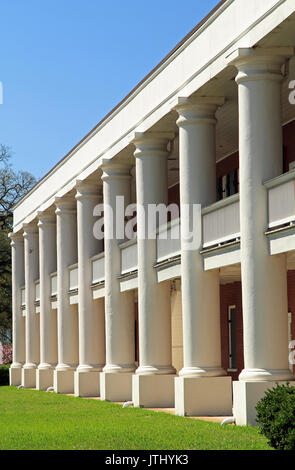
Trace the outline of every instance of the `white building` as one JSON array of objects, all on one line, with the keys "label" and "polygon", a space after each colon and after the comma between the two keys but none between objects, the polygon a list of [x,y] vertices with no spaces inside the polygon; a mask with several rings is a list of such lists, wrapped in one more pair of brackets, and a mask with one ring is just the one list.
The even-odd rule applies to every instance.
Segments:
[{"label": "white building", "polygon": [[[293,371],[289,363],[289,341],[295,336],[295,113],[290,82],[295,79],[295,0],[223,0],[125,99],[56,165],[15,207],[12,240],[13,266],[13,363],[10,370],[11,384],[44,390],[53,385],[56,392],[88,396],[95,395],[111,401],[133,400],[135,406],[156,407],[174,407],[178,415],[232,415],[232,405],[237,424],[255,423],[255,402],[277,381],[292,381]],[[202,204],[202,246],[192,251],[183,250],[184,240],[143,240],[96,240],[91,229],[98,218],[92,211],[99,202],[115,207],[115,197],[124,195],[126,205],[131,202],[146,206],[152,203]],[[168,224],[170,233],[178,227],[179,219]],[[111,220],[106,215],[104,222],[107,231]]]}]

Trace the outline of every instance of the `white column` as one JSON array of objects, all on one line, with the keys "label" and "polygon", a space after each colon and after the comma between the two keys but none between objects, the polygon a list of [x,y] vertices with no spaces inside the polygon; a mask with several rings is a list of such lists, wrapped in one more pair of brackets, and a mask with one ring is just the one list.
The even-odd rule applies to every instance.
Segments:
[{"label": "white column", "polygon": [[24,285],[25,281],[24,276],[24,241],[22,233],[11,233],[9,236],[11,240],[12,256],[12,318],[13,350],[13,362],[10,369],[10,385],[17,386],[21,384],[21,375],[22,367],[25,362],[25,319],[21,310],[21,289]]},{"label": "white column", "polygon": [[24,248],[25,270],[25,291],[26,317],[25,321],[26,329],[26,362],[22,370],[22,385],[26,388],[36,388],[36,369],[39,363],[40,355],[40,330],[39,315],[36,314],[35,297],[35,281],[38,280],[39,274],[39,254],[38,231],[37,226],[34,222],[30,224],[23,224],[24,236]]},{"label": "white column", "polygon": [[100,389],[99,384],[99,375],[105,363],[105,344],[104,303],[103,299],[93,300],[93,295],[91,287],[92,279],[92,266],[91,257],[103,251],[103,245],[102,240],[98,240],[94,237],[93,228],[95,219],[93,213],[95,206],[102,202],[102,198],[99,194],[99,186],[93,182],[85,182],[81,181],[76,184],[78,249],[78,282],[79,302],[78,306],[79,314],[79,365],[75,374],[75,396],[99,396]]},{"label": "white column", "polygon": [[56,271],[57,260],[56,255],[56,217],[54,213],[38,212],[39,242],[40,276],[40,363],[37,370],[37,379],[36,388],[40,390],[44,390],[53,385],[53,371],[57,364],[57,316],[56,311],[53,311],[51,305],[51,280],[50,275]]},{"label": "white column", "polygon": [[[134,326],[135,321],[134,306],[134,296],[132,291],[121,293],[118,277],[121,269],[121,263],[119,243],[125,240],[116,240],[116,196],[124,196],[124,207],[130,203],[130,164],[105,162],[102,167],[103,173],[102,177],[103,183],[104,213],[105,241],[105,300],[106,356],[106,364],[100,377],[101,383],[101,398],[111,401],[123,401],[131,399],[132,391],[132,373],[135,368],[135,349]],[[113,229],[113,235],[110,234]]]},{"label": "white column", "polygon": [[[219,270],[204,272],[203,258],[200,252],[202,246],[200,237],[198,246],[187,249],[184,238],[184,226],[191,227],[191,221],[184,219],[188,216],[184,210],[181,216],[182,234],[181,249],[182,303],[183,325],[183,344],[184,366],[179,374],[181,378],[176,378],[176,412],[181,415],[190,414],[224,414],[231,413],[231,378],[223,377],[225,373],[221,366],[220,310],[219,283]],[[197,97],[190,99],[179,99],[179,103],[176,108],[179,115],[177,122],[179,129],[180,200],[181,207],[187,206],[191,208],[190,215],[194,204],[204,207],[216,202],[216,122],[215,114],[219,106],[223,104],[224,99],[216,97]],[[210,394],[203,390],[214,390]],[[200,383],[203,388],[201,392]]]},{"label": "white column", "polygon": [[288,361],[288,331],[287,272],[285,255],[269,256],[267,239],[264,234],[268,224],[268,215],[267,190],[263,184],[265,180],[276,177],[282,173],[282,149],[281,98],[282,66],[287,55],[291,54],[290,49],[282,48],[277,50],[239,50],[233,62],[239,71],[236,78],[239,94],[240,188],[241,250],[242,288],[244,341],[244,355],[245,367],[239,377],[240,382],[234,383],[234,401],[235,413],[240,424],[253,423],[255,416],[254,404],[264,392],[269,382],[291,379]]},{"label": "white column", "polygon": [[56,198],[55,202],[56,208],[57,238],[57,298],[58,346],[58,364],[54,372],[54,390],[58,393],[74,393],[74,372],[78,364],[79,351],[78,350],[78,315],[76,306],[70,304],[69,293],[69,271],[68,267],[77,262],[77,227],[76,204],[74,197],[68,196],[60,198]]},{"label": "white column", "polygon": [[138,249],[138,314],[139,336],[139,366],[133,379],[133,399],[135,406],[174,406],[174,378],[175,370],[172,366],[171,321],[170,282],[158,283],[154,265],[156,261],[156,239],[149,239],[147,233],[142,238],[141,233],[143,226],[148,230],[148,209],[149,205],[168,204],[168,177],[167,158],[168,154],[167,147],[169,140],[175,135],[167,133],[159,134],[155,133],[145,134],[136,133],[134,142],[136,149],[134,154],[136,158],[136,181],[137,203],[145,211],[142,218],[139,211],[137,217]]}]

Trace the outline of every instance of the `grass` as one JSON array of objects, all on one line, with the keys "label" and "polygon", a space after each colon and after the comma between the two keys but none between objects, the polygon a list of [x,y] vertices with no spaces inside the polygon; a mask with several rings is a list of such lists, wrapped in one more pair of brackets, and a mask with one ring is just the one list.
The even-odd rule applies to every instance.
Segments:
[{"label": "grass", "polygon": [[193,419],[178,417],[164,413],[132,408],[123,409],[120,405],[94,400],[88,400],[38,391],[24,390],[5,386],[0,388],[0,450],[40,449],[45,450],[62,449],[125,450],[231,450],[235,449],[248,450],[269,449],[265,439],[260,433],[258,428],[229,426],[222,427],[218,424],[205,422]]}]

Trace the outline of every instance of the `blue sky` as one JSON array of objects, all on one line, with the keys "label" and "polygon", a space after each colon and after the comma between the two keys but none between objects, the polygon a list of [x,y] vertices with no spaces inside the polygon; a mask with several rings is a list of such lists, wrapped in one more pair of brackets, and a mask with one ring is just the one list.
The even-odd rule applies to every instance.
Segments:
[{"label": "blue sky", "polygon": [[1,0],[0,57],[0,80],[3,85],[3,103],[0,107],[0,143],[10,146],[13,151],[13,164],[15,168],[30,171],[39,179],[58,161],[126,95],[218,2],[218,0],[149,0],[144,2],[136,0],[46,0]]}]

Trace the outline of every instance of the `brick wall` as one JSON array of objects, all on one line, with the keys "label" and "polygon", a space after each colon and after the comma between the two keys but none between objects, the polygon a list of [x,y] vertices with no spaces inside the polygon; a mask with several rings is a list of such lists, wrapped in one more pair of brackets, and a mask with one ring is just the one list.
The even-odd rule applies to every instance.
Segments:
[{"label": "brick wall", "polygon": [[229,340],[228,317],[228,310],[229,306],[236,305],[236,340],[237,362],[237,372],[228,372],[228,374],[235,380],[237,380],[239,374],[244,367],[243,342],[243,328],[242,305],[242,299],[241,282],[236,282],[223,285],[220,285],[220,311],[221,333],[221,345],[222,367],[227,371],[229,367]]}]

